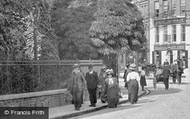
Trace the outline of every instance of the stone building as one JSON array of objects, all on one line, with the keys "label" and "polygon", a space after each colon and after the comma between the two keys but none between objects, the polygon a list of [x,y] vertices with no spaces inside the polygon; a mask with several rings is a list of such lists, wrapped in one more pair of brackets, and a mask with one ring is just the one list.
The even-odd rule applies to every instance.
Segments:
[{"label": "stone building", "polygon": [[179,57],[183,60],[184,66],[187,70],[184,72],[188,72],[190,67],[190,37],[190,21],[189,17],[190,11],[190,0],[149,0],[150,26],[149,25],[150,33],[150,42],[149,46],[150,50],[150,63],[159,64],[163,64],[166,59],[171,63],[172,63]]}]

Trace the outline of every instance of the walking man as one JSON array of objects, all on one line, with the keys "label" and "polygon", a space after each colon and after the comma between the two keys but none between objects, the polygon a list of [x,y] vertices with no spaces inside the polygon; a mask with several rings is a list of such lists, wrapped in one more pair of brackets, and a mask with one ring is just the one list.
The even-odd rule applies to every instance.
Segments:
[{"label": "walking man", "polygon": [[163,73],[163,77],[165,88],[165,90],[168,90],[169,86],[169,77],[170,73],[169,66],[167,64],[164,66]]},{"label": "walking man", "polygon": [[87,86],[89,94],[90,103],[92,103],[88,106],[92,107],[96,107],[97,99],[97,87],[99,79],[98,78],[97,72],[93,71],[93,66],[91,65],[88,66],[89,72],[86,73],[86,78]]},{"label": "walking man", "polygon": [[75,107],[75,110],[79,111],[81,106],[82,106],[82,101],[83,91],[85,87],[86,82],[85,79],[84,75],[81,71],[80,69],[80,65],[78,64],[74,64],[73,68],[74,66],[74,68],[71,74],[71,78],[70,82],[69,89],[70,92],[73,97],[72,101],[72,105],[73,103]]},{"label": "walking man", "polygon": [[183,63],[182,58],[181,60],[178,56],[177,62],[178,70],[177,68],[178,72],[178,84],[181,84],[181,77],[183,73],[183,69],[184,71],[183,67]]}]

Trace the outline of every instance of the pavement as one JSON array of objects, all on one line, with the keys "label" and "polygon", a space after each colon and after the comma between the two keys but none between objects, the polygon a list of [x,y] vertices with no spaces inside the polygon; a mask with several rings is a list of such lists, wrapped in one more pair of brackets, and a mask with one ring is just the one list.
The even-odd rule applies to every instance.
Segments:
[{"label": "pavement", "polygon": [[[90,102],[88,101],[84,102],[84,103],[81,108],[80,111],[78,111],[74,110],[74,105],[70,104],[70,105],[63,106],[50,108],[49,111],[49,119],[64,119],[73,117],[81,115],[86,114],[99,110],[104,109],[108,107],[107,103],[102,103],[99,98],[97,101],[96,107],[89,107]],[[128,102],[128,93],[127,89],[124,88],[124,82],[122,78],[119,79],[119,83],[121,90],[122,94],[123,92],[123,96],[120,100],[119,104],[122,104]],[[143,91],[142,92],[140,87],[139,90],[139,97],[140,97],[146,94],[147,92],[147,90]]]},{"label": "pavement", "polygon": [[181,85],[175,84],[170,80],[169,90],[165,90],[165,86],[164,86],[163,82],[159,82],[156,89],[153,88],[153,84],[152,79],[147,79],[147,84],[146,88],[150,93],[147,95],[141,97],[136,104],[125,103],[121,104],[116,108],[106,108],[102,110],[98,111],[96,111],[86,114],[70,118],[73,119],[190,119],[190,90],[190,78],[184,78],[183,77]]}]

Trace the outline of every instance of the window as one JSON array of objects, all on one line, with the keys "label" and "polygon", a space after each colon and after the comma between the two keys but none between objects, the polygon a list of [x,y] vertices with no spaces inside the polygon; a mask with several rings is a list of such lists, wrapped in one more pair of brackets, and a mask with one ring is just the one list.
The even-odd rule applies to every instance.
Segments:
[{"label": "window", "polygon": [[159,27],[156,27],[155,38],[155,42],[158,43],[159,43]]},{"label": "window", "polygon": [[159,2],[157,1],[156,0],[154,4],[155,10],[155,17],[159,17]]},{"label": "window", "polygon": [[163,15],[166,16],[167,16],[168,12],[168,7],[169,9],[168,5],[168,1],[167,0],[163,0]]},{"label": "window", "polygon": [[185,37],[186,33],[184,32],[186,32],[185,27],[185,25],[181,25],[181,41],[183,42],[187,39]]},{"label": "window", "polygon": [[174,0],[172,2],[172,15],[176,15],[176,2],[178,1]]},{"label": "window", "polygon": [[172,28],[172,41],[175,42],[176,42],[176,25],[173,25]]},{"label": "window", "polygon": [[185,15],[185,0],[181,0],[181,15]]},{"label": "window", "polygon": [[167,26],[164,26],[164,33],[163,40],[164,42],[168,42],[168,38],[166,37],[168,36],[167,33],[168,35]]}]

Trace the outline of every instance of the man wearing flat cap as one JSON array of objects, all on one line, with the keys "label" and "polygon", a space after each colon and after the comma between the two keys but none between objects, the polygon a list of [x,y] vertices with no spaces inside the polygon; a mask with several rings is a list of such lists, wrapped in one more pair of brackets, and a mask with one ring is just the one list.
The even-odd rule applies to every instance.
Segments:
[{"label": "man wearing flat cap", "polygon": [[98,78],[97,72],[93,71],[93,65],[90,65],[88,66],[89,72],[86,73],[86,78],[87,86],[89,94],[90,103],[92,103],[88,106],[92,107],[95,107],[97,102],[97,87],[99,79]]},{"label": "man wearing flat cap", "polygon": [[76,111],[80,110],[80,108],[82,105],[83,100],[82,99],[83,95],[83,91],[86,83],[84,75],[81,71],[80,69],[80,65],[78,64],[74,64],[73,66],[74,68],[72,72],[71,77],[70,83],[69,90],[73,97],[72,102],[74,104],[75,108],[75,110],[78,110]]}]

